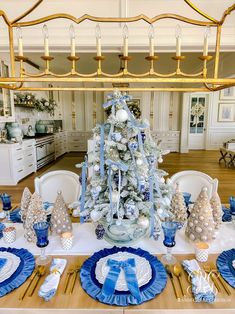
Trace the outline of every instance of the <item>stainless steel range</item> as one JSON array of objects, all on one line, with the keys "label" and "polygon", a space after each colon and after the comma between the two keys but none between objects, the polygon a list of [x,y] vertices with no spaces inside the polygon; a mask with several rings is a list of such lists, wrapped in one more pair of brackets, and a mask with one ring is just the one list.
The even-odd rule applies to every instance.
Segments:
[{"label": "stainless steel range", "polygon": [[35,148],[36,146],[37,169],[37,170],[49,163],[55,159],[55,150],[54,139],[54,135],[47,135],[45,136],[36,137],[35,139],[36,143]]}]

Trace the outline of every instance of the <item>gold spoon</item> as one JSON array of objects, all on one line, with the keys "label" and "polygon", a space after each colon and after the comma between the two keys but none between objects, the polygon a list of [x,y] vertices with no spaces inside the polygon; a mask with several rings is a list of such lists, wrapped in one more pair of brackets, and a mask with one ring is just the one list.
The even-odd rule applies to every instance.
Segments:
[{"label": "gold spoon", "polygon": [[184,290],[182,282],[182,271],[181,266],[176,264],[175,266],[174,264],[173,271],[174,275],[176,276],[179,282],[179,283],[181,290],[183,296],[186,296],[186,292]]},{"label": "gold spoon", "polygon": [[177,300],[180,300],[180,296],[179,296],[178,292],[174,283],[174,279],[169,265],[166,265],[165,267],[168,275],[169,275],[174,291],[175,295]]}]

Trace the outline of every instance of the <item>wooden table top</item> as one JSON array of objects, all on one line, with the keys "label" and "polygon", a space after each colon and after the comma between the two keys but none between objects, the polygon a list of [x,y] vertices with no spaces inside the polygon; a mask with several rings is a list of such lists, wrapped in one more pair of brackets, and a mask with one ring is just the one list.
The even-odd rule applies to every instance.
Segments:
[{"label": "wooden table top", "polygon": [[[205,309],[207,314],[209,310],[213,310],[213,313],[219,313],[215,311],[221,309],[231,310],[231,313],[235,313],[235,291],[232,287],[228,286],[231,292],[230,296],[227,295],[221,285],[221,292],[218,293],[216,301],[212,304],[202,303],[194,303],[190,290],[187,296],[179,301],[176,300],[171,282],[169,278],[166,287],[162,293],[152,300],[138,306],[120,307],[106,305],[94,300],[82,289],[78,274],[73,294],[63,294],[63,289],[65,284],[66,276],[68,269],[82,264],[87,257],[88,256],[62,256],[68,260],[68,264],[62,276],[56,295],[48,302],[46,302],[38,296],[38,289],[44,280],[49,271],[48,268],[44,277],[41,278],[39,284],[32,297],[26,296],[22,301],[18,300],[20,295],[28,285],[28,280],[20,287],[14,291],[0,299],[0,313],[6,314],[6,309],[10,310],[7,313],[20,313],[29,311],[32,314],[44,313],[43,309],[46,309],[45,313],[51,314],[58,313],[58,310],[67,309],[74,313],[84,313],[85,308],[86,309],[85,313],[105,313],[128,313],[129,311],[133,313],[165,313],[165,310],[169,310],[169,313],[176,313],[171,311],[172,309],[184,311],[191,314],[193,309],[198,310]],[[179,262],[187,258],[194,258],[194,255],[175,255]],[[186,273],[184,272],[182,280],[185,288],[190,287],[190,283],[188,282]],[[208,259],[215,262],[216,258],[216,255],[211,255]],[[178,281],[176,277],[174,277],[174,281],[180,293]],[[200,311],[200,314],[204,313],[204,311]]]}]

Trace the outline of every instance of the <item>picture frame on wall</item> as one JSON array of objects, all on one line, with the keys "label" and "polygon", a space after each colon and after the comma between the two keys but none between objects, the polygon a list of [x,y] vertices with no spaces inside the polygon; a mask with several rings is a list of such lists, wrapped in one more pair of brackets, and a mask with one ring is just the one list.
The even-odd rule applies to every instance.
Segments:
[{"label": "picture frame on wall", "polygon": [[229,100],[234,99],[235,101],[235,88],[233,87],[228,87],[230,88],[226,88],[220,91],[220,99],[223,100]]},{"label": "picture frame on wall", "polygon": [[220,103],[219,106],[218,118],[218,122],[232,122],[234,121],[235,109],[235,103]]}]

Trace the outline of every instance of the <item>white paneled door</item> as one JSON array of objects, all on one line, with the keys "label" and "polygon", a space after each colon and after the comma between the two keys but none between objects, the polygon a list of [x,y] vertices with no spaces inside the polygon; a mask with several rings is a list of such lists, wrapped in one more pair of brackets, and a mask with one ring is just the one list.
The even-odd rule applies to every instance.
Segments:
[{"label": "white paneled door", "polygon": [[193,94],[195,95],[191,95],[190,100],[189,125],[189,149],[205,149],[206,147],[206,137],[207,115],[208,97],[209,96],[205,95]]}]

